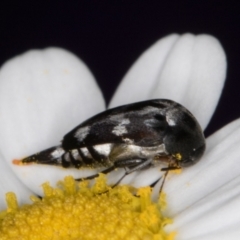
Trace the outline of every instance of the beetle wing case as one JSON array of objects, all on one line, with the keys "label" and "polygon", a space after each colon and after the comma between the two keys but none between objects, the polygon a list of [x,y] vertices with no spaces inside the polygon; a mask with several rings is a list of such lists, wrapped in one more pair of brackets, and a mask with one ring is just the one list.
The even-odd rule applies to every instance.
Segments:
[{"label": "beetle wing case", "polygon": [[140,146],[151,146],[158,145],[163,143],[163,138],[166,132],[168,124],[165,116],[166,109],[171,105],[172,101],[166,100],[151,100],[118,107],[113,109],[110,109],[91,118],[79,125],[63,137],[62,147],[66,150],[108,143],[120,144],[124,143],[129,144],[134,144]]}]

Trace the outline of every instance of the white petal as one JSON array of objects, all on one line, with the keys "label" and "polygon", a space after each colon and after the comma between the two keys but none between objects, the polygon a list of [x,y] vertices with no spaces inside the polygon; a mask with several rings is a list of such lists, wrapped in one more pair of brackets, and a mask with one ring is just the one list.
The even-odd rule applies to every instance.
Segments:
[{"label": "white petal", "polygon": [[228,228],[219,229],[219,230],[195,237],[185,238],[186,237],[180,238],[182,237],[176,237],[176,240],[213,240],[237,240],[240,238],[240,234],[239,223],[235,224],[237,225],[231,226],[226,227]]},{"label": "white petal", "polygon": [[[207,201],[212,198],[212,194],[218,191],[222,193],[228,194],[225,187],[229,183],[231,187],[236,185],[235,181],[239,181],[240,172],[239,164],[240,154],[239,144],[240,140],[240,119],[238,119],[211,136],[207,141],[207,149],[205,154],[201,160],[195,165],[188,168],[184,169],[182,173],[178,175],[171,174],[171,177],[165,182],[164,190],[167,194],[169,207],[167,213],[170,216],[176,217],[183,213],[201,201]],[[236,194],[240,195],[240,189],[238,187]],[[215,146],[211,145],[215,142]],[[222,194],[222,198],[226,197]],[[221,194],[218,194],[219,198]]]},{"label": "white petal", "polygon": [[194,114],[201,124],[202,128],[206,127],[214,111],[221,93],[225,78],[226,72],[226,58],[223,50],[217,39],[208,35],[200,35],[196,36],[189,34],[185,34],[180,37],[176,35],[172,35],[159,41],[143,54],[132,67],[124,78],[112,100],[110,107],[137,101],[156,98],[164,98],[174,100],[182,104],[186,107]]},{"label": "white petal", "polygon": [[18,159],[31,154],[60,143],[63,136],[74,127],[96,113],[104,110],[104,101],[101,93],[92,75],[84,63],[68,51],[56,48],[51,48],[41,51],[36,50],[30,51],[9,61],[1,68],[0,75],[0,113],[1,123],[0,130],[1,134],[0,145],[0,150],[6,160],[28,186],[37,185],[38,189],[41,183],[58,174],[56,170],[61,172],[61,168],[50,167],[24,166],[21,167],[12,165],[11,161],[16,158]]},{"label": "white petal", "polygon": [[158,83],[159,75],[171,50],[176,42],[179,38],[179,35],[173,34],[159,40],[152,46],[144,52],[142,54],[136,61],[126,74],[117,89],[109,105],[110,108],[117,106],[148,99],[150,99],[153,89]]},{"label": "white petal", "polygon": [[[239,224],[240,226],[240,216],[238,212],[240,208],[240,203],[239,199],[240,195],[240,176],[236,177],[211,193],[206,197],[197,202],[178,215],[174,219],[174,224],[168,226],[168,231],[174,230],[178,232],[177,240],[198,239],[218,239],[227,239],[226,237],[229,236],[228,240],[229,239],[239,239],[240,237]],[[225,238],[222,238],[222,235],[225,235]]]},{"label": "white petal", "polygon": [[[72,176],[76,179],[87,177],[96,174],[97,172],[96,170],[88,169],[83,170],[79,170],[75,168],[71,168],[67,169],[61,167],[40,165],[30,165],[26,166],[15,166],[15,171],[22,182],[30,189],[36,194],[42,196],[43,193],[41,185],[45,182],[49,182],[51,186],[55,187],[57,183],[65,177],[70,175]],[[19,169],[16,168],[21,168]]]},{"label": "white petal", "polygon": [[13,192],[16,194],[18,201],[19,204],[24,204],[22,203],[30,202],[30,196],[34,194],[22,184],[19,180],[14,173],[3,159],[2,155],[0,154],[1,171],[0,184],[0,211],[6,209],[5,194],[8,192]]},{"label": "white petal", "polygon": [[212,240],[237,240],[240,238],[240,234],[239,223],[234,226],[227,227],[227,229],[220,229],[220,230],[195,237],[185,238],[184,236],[183,238],[176,236],[176,240]]}]

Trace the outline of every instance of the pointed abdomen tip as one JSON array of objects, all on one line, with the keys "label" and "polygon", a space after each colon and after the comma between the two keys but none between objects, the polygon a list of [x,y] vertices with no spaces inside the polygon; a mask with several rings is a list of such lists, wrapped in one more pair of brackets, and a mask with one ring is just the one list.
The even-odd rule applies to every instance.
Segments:
[{"label": "pointed abdomen tip", "polygon": [[33,163],[26,163],[22,161],[22,158],[21,160],[15,159],[13,159],[12,162],[12,164],[20,166],[25,165],[29,165]]},{"label": "pointed abdomen tip", "polygon": [[23,165],[22,161],[17,159],[13,159],[15,160],[12,160],[12,163],[15,165]]}]

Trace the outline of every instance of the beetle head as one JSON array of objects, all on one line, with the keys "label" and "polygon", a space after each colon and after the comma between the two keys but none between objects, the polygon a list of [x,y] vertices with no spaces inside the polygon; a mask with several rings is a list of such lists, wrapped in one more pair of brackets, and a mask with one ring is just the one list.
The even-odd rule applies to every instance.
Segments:
[{"label": "beetle head", "polygon": [[185,108],[178,104],[174,108],[170,109],[166,112],[166,119],[168,123],[168,126],[166,130],[164,138],[164,142],[167,152],[173,156],[178,163],[179,167],[186,167],[194,164],[199,161],[203,154],[205,150],[205,138],[201,128],[199,124],[193,115]]}]

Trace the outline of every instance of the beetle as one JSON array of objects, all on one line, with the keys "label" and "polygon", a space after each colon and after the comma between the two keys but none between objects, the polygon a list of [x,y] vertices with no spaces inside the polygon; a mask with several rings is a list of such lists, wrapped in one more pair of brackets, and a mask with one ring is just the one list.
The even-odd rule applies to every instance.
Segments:
[{"label": "beetle", "polygon": [[[60,145],[52,147],[32,155],[21,160],[22,164],[32,163],[53,165],[57,165],[66,168],[73,167],[78,169],[83,167],[96,168],[104,167],[103,173],[107,173],[112,171],[117,168],[125,168],[125,174],[117,182],[114,186],[118,184],[125,176],[135,171],[141,170],[164,163],[168,165],[160,170],[166,171],[165,178],[169,170],[191,166],[199,161],[205,150],[205,138],[202,129],[194,116],[183,106],[171,100],[163,99],[154,99],[121,106],[107,110],[92,117],[80,124],[64,136]],[[95,174],[84,179],[91,179],[99,175]]]}]

